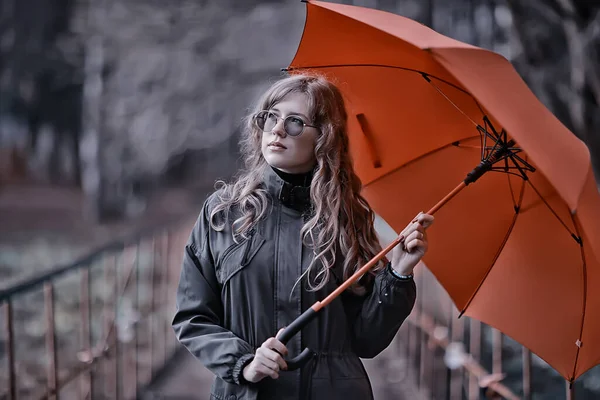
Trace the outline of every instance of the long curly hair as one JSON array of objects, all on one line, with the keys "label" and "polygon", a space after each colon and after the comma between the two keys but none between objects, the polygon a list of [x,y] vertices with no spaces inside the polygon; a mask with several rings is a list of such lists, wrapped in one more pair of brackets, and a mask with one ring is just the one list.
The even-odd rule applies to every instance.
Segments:
[{"label": "long curly hair", "polygon": [[[354,171],[349,149],[349,141],[347,131],[347,115],[342,94],[336,86],[324,77],[314,74],[296,74],[276,81],[263,95],[256,106],[255,112],[246,117],[241,147],[245,167],[230,184],[220,181],[218,201],[211,213],[211,227],[222,231],[232,209],[238,209],[241,216],[231,223],[235,241],[246,239],[257,222],[266,217],[269,211],[269,195],[262,185],[266,168],[270,168],[261,153],[261,140],[263,132],[253,124],[253,116],[258,111],[272,108],[289,94],[298,92],[306,94],[309,101],[310,119],[321,130],[314,151],[317,162],[310,187],[312,210],[301,231],[304,244],[313,248],[314,258],[305,273],[310,290],[320,290],[330,278],[330,270],[336,262],[336,257],[344,256],[343,279],[347,279],[359,268],[374,257],[381,249],[374,227],[374,213],[361,194],[362,183]],[[385,259],[350,288],[357,295],[364,294],[373,277],[384,266]]]}]

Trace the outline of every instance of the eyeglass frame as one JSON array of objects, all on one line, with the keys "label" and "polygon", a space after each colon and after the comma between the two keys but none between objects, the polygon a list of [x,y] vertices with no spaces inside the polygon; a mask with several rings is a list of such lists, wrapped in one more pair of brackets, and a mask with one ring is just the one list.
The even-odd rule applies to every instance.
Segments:
[{"label": "eyeglass frame", "polygon": [[[285,117],[279,116],[272,111],[268,110],[262,110],[255,113],[253,117],[254,124],[262,131],[266,133],[272,132],[275,127],[279,122],[279,120],[284,120],[283,128],[286,134],[292,137],[298,137],[304,132],[306,127],[311,127],[317,129],[320,133],[320,129],[318,126],[312,125],[307,124],[302,118],[296,115],[289,115]],[[274,115],[277,119],[276,123],[271,130],[265,132],[264,128],[260,128],[257,123],[257,116],[262,113],[270,113]],[[297,135],[293,135],[288,132],[285,127],[285,121],[289,118],[298,118],[303,124],[302,130]]]}]

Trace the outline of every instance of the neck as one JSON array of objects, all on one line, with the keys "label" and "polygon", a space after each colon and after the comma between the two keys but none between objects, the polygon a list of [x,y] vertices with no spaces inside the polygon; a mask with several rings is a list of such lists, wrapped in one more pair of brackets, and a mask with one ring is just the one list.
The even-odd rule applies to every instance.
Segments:
[{"label": "neck", "polygon": [[290,174],[279,170],[273,167],[267,167],[265,171],[265,187],[274,200],[281,202],[285,206],[302,213],[310,212],[311,206],[310,186],[312,178],[312,172],[301,174]]},{"label": "neck", "polygon": [[291,185],[295,186],[310,187],[313,175],[313,171],[312,170],[308,172],[304,173],[290,173],[282,171],[272,166],[272,168],[280,178]]}]

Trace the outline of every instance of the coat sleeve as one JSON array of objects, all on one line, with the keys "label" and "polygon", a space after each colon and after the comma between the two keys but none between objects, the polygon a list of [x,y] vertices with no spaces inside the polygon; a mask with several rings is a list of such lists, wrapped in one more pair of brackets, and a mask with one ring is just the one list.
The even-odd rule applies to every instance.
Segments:
[{"label": "coat sleeve", "polygon": [[353,348],[357,355],[362,358],[373,358],[388,347],[404,321],[412,311],[416,298],[416,286],[414,280],[402,280],[392,274],[388,264],[376,277],[368,293],[363,296],[357,296],[348,291],[343,294],[344,305],[348,316],[352,336]]},{"label": "coat sleeve", "polygon": [[210,247],[209,235],[210,231],[207,202],[204,206],[185,247],[181,273],[176,295],[176,310],[172,324],[178,340],[184,346],[205,366],[224,381],[239,384],[245,383],[242,374],[242,369],[253,359],[254,353],[252,346],[223,327],[223,306]]}]

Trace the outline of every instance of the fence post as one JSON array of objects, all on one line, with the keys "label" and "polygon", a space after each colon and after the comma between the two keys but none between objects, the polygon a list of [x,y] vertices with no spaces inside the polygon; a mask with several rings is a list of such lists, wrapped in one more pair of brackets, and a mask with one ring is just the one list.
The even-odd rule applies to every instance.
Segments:
[{"label": "fence post", "polygon": [[[151,244],[150,253],[152,257],[149,270],[150,277],[150,295],[148,300],[149,304],[149,347],[153,350],[156,342],[155,332],[156,330],[155,326],[156,322],[155,317],[157,300],[156,297],[155,287],[157,282],[156,274],[157,244],[157,239],[154,235],[151,240]],[[150,379],[154,378],[156,360],[155,351],[150,351]]]},{"label": "fence post", "polygon": [[165,252],[163,270],[164,271],[162,289],[163,287],[163,301],[161,306],[162,308],[161,313],[163,317],[162,320],[164,330],[163,334],[165,354],[164,363],[168,361],[170,349],[170,340],[172,333],[171,325],[168,316],[170,309],[169,305],[170,303],[170,267],[172,251],[170,250],[173,243],[170,230],[166,228],[165,233]]},{"label": "fence post", "polygon": [[58,377],[58,368],[56,348],[55,312],[54,295],[54,289],[52,281],[50,281],[45,283],[43,287],[45,308],[45,312],[47,328],[46,337],[46,347],[49,359],[48,358],[47,373],[47,388],[48,398],[59,400]]},{"label": "fence post", "polygon": [[503,334],[498,330],[494,328],[491,328],[493,337],[493,361],[492,374],[502,374],[502,354]]},{"label": "fence post", "polygon": [[6,349],[7,353],[9,375],[8,373],[9,399],[12,400],[17,400],[15,361],[14,329],[13,320],[12,300],[8,299],[5,304],[5,314],[7,337]]},{"label": "fence post", "polygon": [[[470,353],[476,360],[480,360],[481,348],[481,323],[477,320],[471,318],[469,322],[470,328],[469,342]],[[480,396],[480,390],[478,378],[472,374],[469,374],[469,400],[479,400]]]},{"label": "fence post", "polygon": [[[464,375],[464,367],[460,367],[450,372],[450,396],[447,400],[461,399],[463,398],[462,391],[463,391]],[[452,342],[464,343],[464,319],[459,317],[458,309],[453,308],[453,314],[451,330],[451,334]]]},{"label": "fence post", "polygon": [[131,355],[132,379],[131,377],[132,387],[132,394],[136,399],[137,397],[139,386],[138,348],[139,320],[140,316],[139,293],[139,283],[140,253],[140,241],[138,240],[135,246],[135,250],[134,254],[135,260],[133,265],[134,271],[132,272],[133,276],[132,283],[132,296],[131,303],[136,320],[132,322],[133,326],[131,328],[133,331],[133,336],[129,351]]},{"label": "fence post", "polygon": [[[104,383],[103,387],[105,396],[108,398],[118,399],[118,361],[116,349],[117,344],[116,335],[116,328],[113,324],[116,314],[116,303],[118,294],[117,287],[117,273],[118,269],[116,256],[103,257],[104,277],[105,287],[109,288],[112,287],[112,295],[106,297],[103,306],[103,336],[106,342],[99,344],[104,347],[99,350],[103,353],[107,352],[103,363],[104,369],[103,379]],[[116,348],[111,348],[113,343]]]},{"label": "fence post", "polygon": [[573,381],[572,385],[569,381],[566,381],[566,396],[567,400],[575,400],[575,385]]},{"label": "fence post", "polygon": [[523,346],[522,348],[523,366],[523,400],[531,400],[531,354],[530,350]]},{"label": "fence post", "polygon": [[[81,270],[80,285],[80,320],[81,324],[80,337],[81,354],[84,354],[85,359],[79,360],[87,364],[93,360],[91,348],[90,310],[90,275],[88,267]],[[90,368],[86,372],[81,374],[80,379],[80,398],[84,399],[88,398],[87,393],[89,393],[89,399],[93,399],[92,386],[92,373]]]},{"label": "fence post", "polygon": [[[431,383],[430,376],[428,376],[429,368],[430,363],[428,359],[428,339],[427,334],[423,331],[421,331],[420,359],[419,380],[421,392],[424,389],[428,391],[431,390],[429,386]],[[426,280],[424,268],[421,265],[421,269],[418,280],[420,285],[418,291],[420,293],[426,293]],[[421,297],[419,312],[419,318],[422,318],[425,307],[422,295]]]}]

